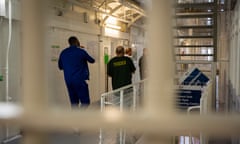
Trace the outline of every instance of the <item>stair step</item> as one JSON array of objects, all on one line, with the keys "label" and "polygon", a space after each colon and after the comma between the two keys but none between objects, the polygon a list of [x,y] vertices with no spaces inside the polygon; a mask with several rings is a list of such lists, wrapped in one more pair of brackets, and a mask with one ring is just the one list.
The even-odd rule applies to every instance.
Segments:
[{"label": "stair step", "polygon": [[175,5],[175,8],[204,8],[208,9],[209,8],[213,8],[215,6],[213,2],[209,2],[211,3],[179,3]]},{"label": "stair step", "polygon": [[213,17],[213,13],[180,13],[176,14],[175,18],[212,18]]},{"label": "stair step", "polygon": [[205,36],[176,36],[173,38],[177,38],[190,39],[203,38],[213,38],[213,36],[211,35],[207,35]]},{"label": "stair step", "polygon": [[182,48],[180,47],[187,48],[195,48],[208,47],[214,47],[214,45],[174,45],[175,48],[180,48],[178,47]]},{"label": "stair step", "polygon": [[197,26],[176,26],[172,28],[179,29],[212,29],[213,27],[213,25],[201,25]]},{"label": "stair step", "polygon": [[175,54],[175,56],[213,56],[213,54]]}]

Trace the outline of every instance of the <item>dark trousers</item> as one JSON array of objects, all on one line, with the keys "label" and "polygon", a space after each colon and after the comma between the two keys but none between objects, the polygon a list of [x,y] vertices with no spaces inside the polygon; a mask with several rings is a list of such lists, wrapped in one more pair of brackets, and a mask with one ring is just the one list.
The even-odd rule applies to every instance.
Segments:
[{"label": "dark trousers", "polygon": [[90,103],[90,99],[88,85],[86,81],[84,81],[74,80],[74,81],[67,83],[67,87],[69,95],[70,101],[72,106],[74,107],[79,105],[79,103],[81,103],[81,107],[87,107]]}]

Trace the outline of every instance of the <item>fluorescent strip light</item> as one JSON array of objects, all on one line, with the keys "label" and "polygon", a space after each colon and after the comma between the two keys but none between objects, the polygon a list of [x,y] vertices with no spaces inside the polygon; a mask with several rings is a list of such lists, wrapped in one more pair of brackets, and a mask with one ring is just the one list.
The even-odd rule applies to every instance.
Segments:
[{"label": "fluorescent strip light", "polygon": [[110,24],[106,24],[106,27],[119,30],[121,29],[121,27],[116,25]]},{"label": "fluorescent strip light", "polygon": [[119,30],[114,29],[105,27],[104,30],[105,30],[104,33],[105,36],[116,37],[118,38],[120,36],[119,31]]}]

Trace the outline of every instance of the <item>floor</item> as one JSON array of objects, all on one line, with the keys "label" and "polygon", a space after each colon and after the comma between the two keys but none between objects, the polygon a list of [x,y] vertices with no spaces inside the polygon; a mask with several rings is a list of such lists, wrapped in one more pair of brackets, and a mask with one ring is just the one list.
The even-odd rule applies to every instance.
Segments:
[{"label": "floor", "polygon": [[[49,134],[49,136],[48,143],[51,144],[100,144],[99,132],[86,132],[76,133],[72,132],[74,133],[55,133]],[[112,132],[103,136],[103,139],[102,144],[117,144],[117,134]],[[126,139],[126,143],[124,144],[144,144],[140,142],[137,142],[137,139],[132,137],[127,136]],[[6,143],[4,144],[21,144],[22,138],[20,138]]]},{"label": "floor", "polygon": [[[100,144],[100,131],[82,132],[77,132],[73,130],[73,132],[65,133],[53,133],[49,134],[49,144]],[[103,138],[102,144],[117,144],[117,132],[105,132],[104,131],[102,139]],[[208,144],[232,144],[231,139],[229,138],[223,138],[209,137],[209,141]],[[144,144],[144,143],[141,137],[136,137],[131,135],[127,135],[126,138],[126,143],[124,144]],[[18,138],[18,139],[5,143],[6,144],[21,144],[21,142],[22,138]],[[94,103],[96,104],[92,104],[90,108],[93,109],[100,109],[100,107],[99,103]]]},{"label": "floor", "polygon": [[[73,132],[63,133],[58,132],[49,134],[49,140],[48,138],[49,144],[99,144],[100,142],[100,130],[98,131],[99,130],[88,132],[77,132],[73,130]],[[117,133],[116,131],[114,132],[104,132],[103,135],[102,144],[117,144]],[[135,137],[127,136],[126,137],[126,141],[128,141],[124,144],[133,144],[135,143],[137,139]],[[4,143],[6,144],[21,144],[22,138],[23,137],[16,139],[9,142]],[[95,109],[99,110],[100,108],[100,103],[98,102],[93,104],[88,108],[91,109]],[[132,142],[133,141],[135,142]]]}]

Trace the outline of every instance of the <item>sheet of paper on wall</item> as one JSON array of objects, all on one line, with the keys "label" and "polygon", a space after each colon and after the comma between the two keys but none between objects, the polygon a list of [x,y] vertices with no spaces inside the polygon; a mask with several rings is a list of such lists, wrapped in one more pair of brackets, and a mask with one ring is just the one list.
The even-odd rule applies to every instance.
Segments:
[{"label": "sheet of paper on wall", "polygon": [[86,50],[89,54],[91,56],[97,61],[99,59],[98,52],[98,42],[96,41],[88,41],[87,43]]}]

